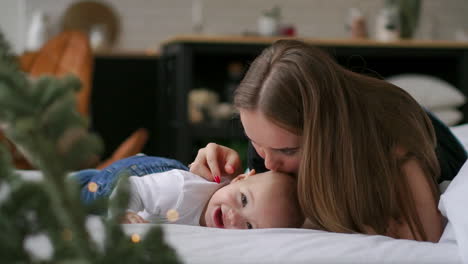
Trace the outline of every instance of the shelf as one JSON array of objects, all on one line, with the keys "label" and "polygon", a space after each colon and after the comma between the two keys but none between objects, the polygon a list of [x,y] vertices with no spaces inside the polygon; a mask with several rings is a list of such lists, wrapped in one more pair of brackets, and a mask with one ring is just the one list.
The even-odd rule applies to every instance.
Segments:
[{"label": "shelf", "polygon": [[94,53],[95,58],[96,57],[107,58],[129,58],[148,59],[157,59],[160,55],[158,50],[144,50],[146,51],[140,50],[105,50],[103,51],[98,51]]},{"label": "shelf", "polygon": [[403,40],[387,42],[373,40],[371,39],[323,39],[315,38],[293,37],[269,37],[253,36],[231,35],[179,35],[168,39],[161,44],[166,45],[178,43],[200,43],[209,44],[207,43],[220,44],[270,44],[279,39],[298,39],[314,45],[323,46],[335,46],[358,47],[378,47],[401,48],[439,48],[443,49],[452,48],[457,48],[468,49],[468,42],[461,42],[437,40]]}]

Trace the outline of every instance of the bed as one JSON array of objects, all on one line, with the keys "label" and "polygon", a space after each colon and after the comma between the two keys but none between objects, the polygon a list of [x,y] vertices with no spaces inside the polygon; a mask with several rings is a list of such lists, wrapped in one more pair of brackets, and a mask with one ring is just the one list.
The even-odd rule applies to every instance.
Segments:
[{"label": "bed", "polygon": [[[192,226],[174,225],[163,225],[168,243],[174,247],[184,263],[468,263],[468,214],[467,210],[468,196],[464,190],[468,190],[468,164],[466,164],[451,184],[441,186],[444,191],[439,204],[439,208],[449,221],[439,243],[419,242],[407,240],[398,240],[382,236],[374,236],[354,234],[340,234],[313,230],[291,229],[227,230]],[[468,145],[468,125],[451,128],[466,148]],[[126,233],[144,235],[150,225],[137,224],[124,226]]]},{"label": "bed", "polygon": [[[193,226],[175,225],[163,225],[164,234],[167,242],[175,249],[181,260],[185,263],[464,263],[468,264],[468,213],[467,209],[468,201],[468,163],[466,163],[457,176],[451,183],[441,185],[443,192],[439,204],[439,208],[448,221],[441,239],[439,243],[419,242],[408,240],[398,240],[387,237],[356,234],[341,234],[314,230],[292,229],[227,230]],[[128,235],[138,234],[142,237],[153,226],[149,224],[122,225]],[[452,128],[452,130],[464,145],[468,147],[468,124]],[[22,176],[34,178],[30,173],[23,172]],[[103,233],[96,229],[96,234]]]}]

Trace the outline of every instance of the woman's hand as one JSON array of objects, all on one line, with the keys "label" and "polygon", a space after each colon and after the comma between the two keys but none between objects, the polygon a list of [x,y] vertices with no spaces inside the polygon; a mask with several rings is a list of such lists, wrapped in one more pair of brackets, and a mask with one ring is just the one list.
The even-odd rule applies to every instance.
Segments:
[{"label": "woman's hand", "polygon": [[129,224],[144,223],[148,223],[150,222],[144,219],[136,213],[129,211],[127,211],[123,217],[121,221],[122,224]]},{"label": "woman's hand", "polygon": [[191,172],[200,176],[210,181],[214,181],[220,184],[220,176],[235,176],[242,171],[240,159],[238,153],[234,150],[227,147],[223,146],[213,143],[208,143],[206,147],[199,150],[196,158],[194,162],[189,165]]}]

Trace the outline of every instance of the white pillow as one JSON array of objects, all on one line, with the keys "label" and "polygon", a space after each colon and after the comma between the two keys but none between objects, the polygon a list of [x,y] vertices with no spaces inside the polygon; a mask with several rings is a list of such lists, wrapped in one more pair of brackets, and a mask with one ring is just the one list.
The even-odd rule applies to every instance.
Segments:
[{"label": "white pillow", "polygon": [[432,113],[446,125],[448,126],[452,126],[458,124],[460,120],[461,121],[463,117],[463,113],[460,111],[454,108],[445,108],[441,109],[437,108],[436,109],[432,109],[431,112]]},{"label": "white pillow", "polygon": [[459,125],[451,127],[450,128],[451,131],[462,144],[467,151],[468,149],[468,124],[462,124],[460,125]]},{"label": "white pillow", "polygon": [[457,107],[462,105],[466,102],[466,98],[463,93],[447,82],[436,77],[427,75],[417,74],[401,74],[387,78],[387,81],[398,86],[406,91],[415,98],[416,101],[430,110],[437,108]]}]

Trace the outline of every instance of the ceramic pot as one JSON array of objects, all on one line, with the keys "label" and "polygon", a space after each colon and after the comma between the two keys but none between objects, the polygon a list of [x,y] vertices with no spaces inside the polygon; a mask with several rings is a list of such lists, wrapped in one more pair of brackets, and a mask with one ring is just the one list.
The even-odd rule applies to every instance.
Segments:
[{"label": "ceramic pot", "polygon": [[274,36],[278,34],[279,24],[278,20],[276,18],[268,16],[263,15],[258,18],[258,33],[263,36]]}]

